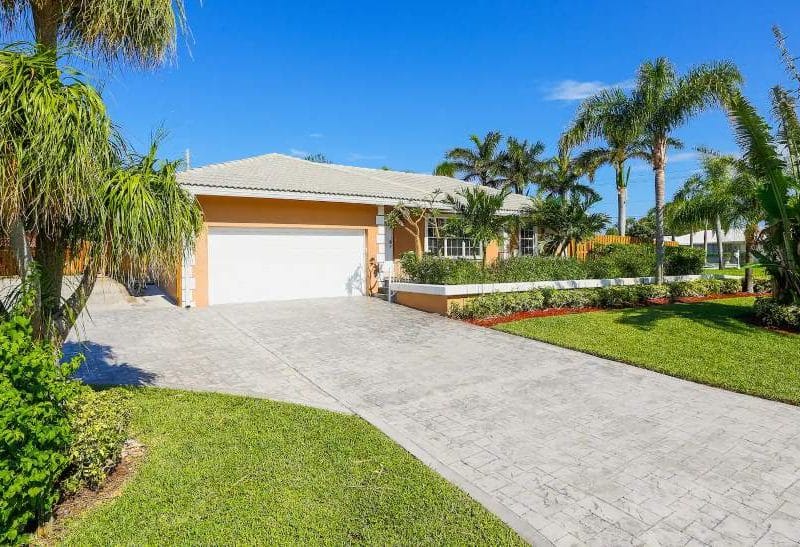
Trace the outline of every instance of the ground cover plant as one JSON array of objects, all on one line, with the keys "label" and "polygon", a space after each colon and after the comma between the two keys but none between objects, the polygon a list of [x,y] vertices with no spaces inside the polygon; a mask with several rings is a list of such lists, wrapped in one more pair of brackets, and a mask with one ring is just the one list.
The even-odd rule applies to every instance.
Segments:
[{"label": "ground cover plant", "polygon": [[754,297],[746,297],[689,304],[679,304],[530,319],[497,325],[498,330],[609,358],[685,379],[744,393],[800,405],[800,335],[772,331],[752,323]]},{"label": "ground cover plant", "polygon": [[733,294],[741,292],[741,281],[737,279],[701,279],[692,281],[672,283],[665,285],[633,285],[583,289],[536,289],[529,291],[509,293],[490,293],[478,296],[452,307],[449,316],[461,319],[478,319],[508,315],[515,313],[548,309],[579,308],[618,308],[639,306],[655,302],[662,304],[676,299],[704,297],[710,295]]},{"label": "ground cover plant", "polygon": [[524,545],[520,538],[501,521],[360,418],[302,406],[251,398],[146,388],[130,390],[133,407],[132,435],[146,446],[147,453],[138,470],[118,498],[66,523],[65,545],[105,544],[112,538],[116,543],[131,545],[162,544],[373,544],[386,545],[461,544]]}]

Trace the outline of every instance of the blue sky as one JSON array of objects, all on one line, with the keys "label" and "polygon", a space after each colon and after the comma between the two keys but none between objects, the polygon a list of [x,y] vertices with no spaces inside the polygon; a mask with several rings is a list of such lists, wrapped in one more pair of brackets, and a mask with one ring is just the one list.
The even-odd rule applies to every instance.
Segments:
[{"label": "blue sky", "polygon": [[[465,144],[468,134],[495,130],[529,140],[542,140],[552,154],[556,139],[573,114],[581,96],[599,86],[631,80],[641,60],[667,55],[681,71],[704,61],[727,59],[737,63],[746,78],[745,91],[765,112],[769,87],[785,80],[770,29],[774,23],[782,26],[796,55],[800,55],[800,4],[795,0],[750,1],[592,2],[362,2],[332,3],[225,0],[187,0],[192,39],[183,40],[174,64],[154,71],[136,71],[121,67],[110,74],[98,69],[93,76],[101,81],[113,118],[130,141],[142,148],[152,130],[162,124],[170,133],[162,152],[176,158],[190,147],[194,166],[274,152],[301,154],[320,152],[336,163],[429,172],[449,147]],[[700,116],[678,134],[691,150],[675,154],[668,168],[668,190],[670,194],[697,166],[692,148],[700,144],[730,153],[736,150],[726,119],[718,111]],[[639,216],[653,203],[652,173],[646,166],[633,166],[628,213]],[[604,199],[598,209],[617,214],[611,172],[601,172],[596,184]]]}]

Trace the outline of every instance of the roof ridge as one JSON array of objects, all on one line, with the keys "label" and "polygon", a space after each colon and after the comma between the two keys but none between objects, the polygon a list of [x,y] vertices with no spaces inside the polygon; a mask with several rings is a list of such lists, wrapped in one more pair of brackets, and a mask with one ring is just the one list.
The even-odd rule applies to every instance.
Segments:
[{"label": "roof ridge", "polygon": [[189,168],[181,173],[187,173],[200,171],[205,169],[236,165],[249,162],[260,159],[266,158],[272,156],[283,156],[282,154],[274,153],[267,153],[245,158],[214,163],[194,168]]}]

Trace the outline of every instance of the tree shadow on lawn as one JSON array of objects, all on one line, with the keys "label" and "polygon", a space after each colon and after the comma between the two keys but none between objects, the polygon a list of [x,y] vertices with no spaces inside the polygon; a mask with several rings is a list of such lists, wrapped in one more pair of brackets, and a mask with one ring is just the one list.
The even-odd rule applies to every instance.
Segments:
[{"label": "tree shadow on lawn", "polygon": [[67,360],[77,355],[84,354],[85,360],[74,376],[88,384],[104,385],[153,386],[158,374],[142,369],[128,363],[117,363],[112,347],[88,341],[81,342],[66,342],[63,346],[63,359]]},{"label": "tree shadow on lawn", "polygon": [[[705,327],[720,329],[733,334],[749,334],[757,330],[772,332],[757,326],[751,323],[752,315],[751,309],[728,305],[712,301],[700,302],[702,303],[673,304],[666,306],[659,306],[629,309],[623,311],[621,317],[614,319],[616,323],[632,326],[642,330],[652,330],[656,328],[659,322],[674,319],[683,319]],[[691,332],[687,332],[687,336],[691,336]],[[781,333],[772,333],[777,335]]]}]

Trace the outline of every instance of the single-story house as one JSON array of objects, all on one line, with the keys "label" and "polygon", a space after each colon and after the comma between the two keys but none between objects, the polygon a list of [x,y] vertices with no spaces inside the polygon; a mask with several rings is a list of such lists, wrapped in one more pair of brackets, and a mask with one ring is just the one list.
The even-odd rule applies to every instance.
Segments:
[{"label": "single-story house", "polygon": [[[180,305],[200,307],[217,304],[324,297],[369,295],[377,292],[389,270],[389,263],[415,248],[413,237],[404,229],[391,229],[384,224],[385,215],[398,203],[425,204],[437,190],[443,196],[471,186],[465,182],[447,177],[312,162],[279,153],[189,169],[178,175],[179,184],[197,197],[204,214],[204,225],[193,254],[187,255],[178,276],[166,288]],[[476,249],[469,240],[443,237],[433,224],[444,219],[427,219],[424,246],[446,256],[475,258]],[[534,254],[537,248],[535,229],[517,235],[519,252]],[[518,214],[529,204],[527,197],[511,195],[506,198],[504,214]],[[492,260],[507,250],[491,244],[486,251],[487,259]],[[445,204],[440,204],[441,212],[446,213]]]},{"label": "single-story house", "polygon": [[[675,238],[675,241],[680,245],[687,246],[691,246],[695,248],[702,248],[707,244],[707,251],[706,260],[707,264],[716,266],[718,263],[718,250],[716,232],[715,230],[706,230],[682,235]],[[722,236],[723,254],[724,263],[731,266],[738,266],[745,261],[745,242],[744,231],[741,229],[732,229],[723,232]]]}]

